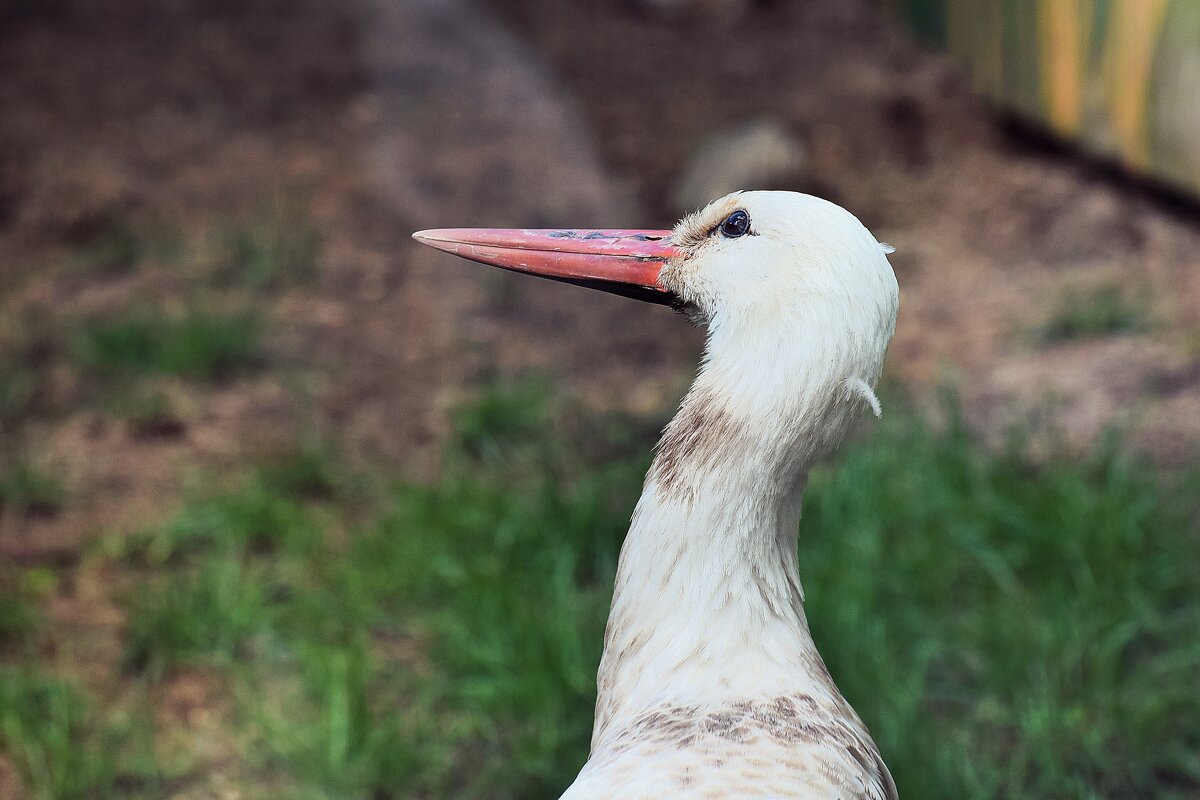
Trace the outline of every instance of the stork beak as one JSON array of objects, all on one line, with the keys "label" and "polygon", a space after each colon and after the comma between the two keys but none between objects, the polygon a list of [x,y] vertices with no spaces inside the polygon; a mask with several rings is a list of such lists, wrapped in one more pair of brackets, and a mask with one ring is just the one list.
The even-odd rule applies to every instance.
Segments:
[{"label": "stork beak", "polygon": [[676,252],[671,242],[671,231],[655,230],[600,230],[439,229],[415,232],[412,237],[425,245],[471,260],[518,272],[523,272],[660,304],[671,304],[676,296],[659,282],[659,271]]}]

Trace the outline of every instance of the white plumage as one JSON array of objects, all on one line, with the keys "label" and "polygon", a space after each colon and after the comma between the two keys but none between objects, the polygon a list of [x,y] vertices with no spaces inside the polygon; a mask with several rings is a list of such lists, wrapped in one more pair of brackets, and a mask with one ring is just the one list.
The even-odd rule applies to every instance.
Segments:
[{"label": "white plumage", "polygon": [[[623,547],[598,679],[598,701],[590,758],[563,800],[642,798],[893,798],[897,791],[865,726],[838,692],[814,646],[803,609],[796,544],[807,471],[815,459],[837,445],[851,419],[871,401],[898,310],[898,287],[882,246],[849,212],[818,198],[787,192],[748,192],[729,195],[678,224],[672,238],[681,252],[662,272],[661,281],[688,303],[708,328],[708,342],[698,377],[662,437]],[[726,239],[717,228],[734,210],[745,210],[752,222],[748,235]]]}]

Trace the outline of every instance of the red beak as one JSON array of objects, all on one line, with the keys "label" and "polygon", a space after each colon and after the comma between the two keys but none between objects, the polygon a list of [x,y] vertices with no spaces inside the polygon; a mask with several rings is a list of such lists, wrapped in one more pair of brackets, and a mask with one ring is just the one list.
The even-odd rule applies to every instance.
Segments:
[{"label": "red beak", "polygon": [[510,270],[581,285],[650,302],[670,305],[675,295],[659,283],[659,274],[666,261],[677,253],[670,241],[671,231],[651,230],[580,230],[460,229],[423,230],[412,235],[416,240],[431,247],[468,259]]}]

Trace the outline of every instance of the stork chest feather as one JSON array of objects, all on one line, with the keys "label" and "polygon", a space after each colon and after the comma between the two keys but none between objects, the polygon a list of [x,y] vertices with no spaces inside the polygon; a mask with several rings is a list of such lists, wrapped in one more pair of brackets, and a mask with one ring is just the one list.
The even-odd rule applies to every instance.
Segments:
[{"label": "stork chest feather", "polygon": [[603,748],[593,753],[584,771],[562,800],[678,798],[775,798],[779,800],[895,800],[897,790],[864,726],[842,698],[820,698],[800,693],[759,700],[743,700],[715,707],[665,705],[646,712],[607,739]]}]

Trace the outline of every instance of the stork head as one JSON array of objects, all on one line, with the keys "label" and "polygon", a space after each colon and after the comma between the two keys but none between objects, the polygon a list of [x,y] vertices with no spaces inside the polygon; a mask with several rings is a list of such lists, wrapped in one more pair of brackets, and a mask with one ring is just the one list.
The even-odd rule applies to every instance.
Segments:
[{"label": "stork head", "polygon": [[675,251],[658,275],[659,282],[711,328],[730,326],[746,330],[762,330],[778,325],[786,327],[815,314],[847,314],[846,324],[852,324],[855,309],[867,309],[881,315],[884,329],[869,332],[889,336],[898,304],[898,287],[886,256],[890,248],[878,242],[854,216],[835,204],[810,195],[780,191],[733,192],[678,222],[670,237]]},{"label": "stork head", "polygon": [[710,329],[706,370],[729,369],[728,382],[766,381],[765,373],[775,368],[795,376],[798,369],[825,385],[860,384],[867,394],[878,375],[898,310],[898,287],[885,253],[890,252],[853,215],[835,204],[810,195],[779,191],[733,192],[680,221],[673,230],[535,230],[453,229],[420,231],[413,236],[425,244],[476,261],[676,307]]}]

